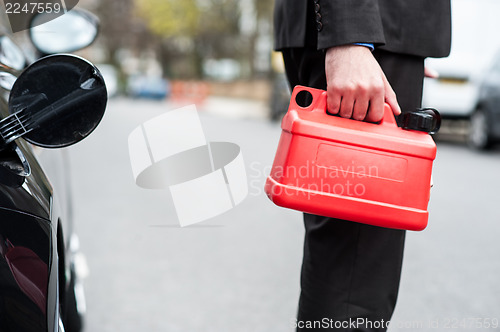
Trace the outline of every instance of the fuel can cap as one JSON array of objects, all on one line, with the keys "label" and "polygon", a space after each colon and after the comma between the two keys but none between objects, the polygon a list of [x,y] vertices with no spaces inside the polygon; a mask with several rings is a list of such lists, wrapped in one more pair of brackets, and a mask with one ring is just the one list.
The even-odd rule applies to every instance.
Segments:
[{"label": "fuel can cap", "polygon": [[430,108],[422,108],[415,111],[408,112],[404,114],[403,119],[402,128],[409,130],[415,130],[425,132],[431,134],[437,133],[441,125],[441,118],[440,113],[436,109]]}]

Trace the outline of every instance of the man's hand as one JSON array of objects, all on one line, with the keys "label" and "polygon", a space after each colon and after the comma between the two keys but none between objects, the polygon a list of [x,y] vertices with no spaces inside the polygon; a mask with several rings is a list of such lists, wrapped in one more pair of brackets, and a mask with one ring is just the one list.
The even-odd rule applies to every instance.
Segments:
[{"label": "man's hand", "polygon": [[402,114],[395,93],[386,78],[381,68],[367,47],[354,45],[345,45],[329,48],[326,53],[325,68],[327,80],[327,95],[328,109],[330,113],[335,114],[340,113],[341,117],[372,122],[376,122],[382,119],[384,111],[384,101],[390,105],[395,115]]}]

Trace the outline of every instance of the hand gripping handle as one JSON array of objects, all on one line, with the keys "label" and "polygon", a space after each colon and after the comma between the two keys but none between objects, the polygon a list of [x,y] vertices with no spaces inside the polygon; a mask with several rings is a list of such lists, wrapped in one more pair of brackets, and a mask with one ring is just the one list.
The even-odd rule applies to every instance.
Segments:
[{"label": "hand gripping handle", "polygon": [[[327,92],[324,90],[316,89],[298,85],[293,90],[290,106],[290,110],[296,107],[301,109],[315,112],[319,112],[329,116],[333,116],[327,112]],[[394,116],[393,112],[390,106],[386,103],[384,103],[384,115],[380,123],[382,125],[397,127],[397,123]]]}]

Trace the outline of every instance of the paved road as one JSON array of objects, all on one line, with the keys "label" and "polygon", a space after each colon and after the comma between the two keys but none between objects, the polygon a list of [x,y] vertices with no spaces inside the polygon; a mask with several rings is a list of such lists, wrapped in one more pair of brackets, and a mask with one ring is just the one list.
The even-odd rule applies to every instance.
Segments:
[{"label": "paved road", "polygon": [[[217,114],[213,112],[203,113],[201,118],[207,137],[212,141],[230,141],[241,145],[251,183],[249,197],[237,208],[199,226],[180,229],[169,195],[165,192],[144,190],[135,186],[129,164],[127,141],[128,134],[141,123],[172,108],[170,104],[120,99],[112,100],[102,124],[91,137],[70,149],[77,228],[91,271],[86,283],[88,308],[87,331],[230,332],[271,332],[292,331],[291,322],[295,316],[299,287],[299,275],[303,231],[300,213],[274,207],[262,192],[265,175],[272,161],[280,130],[277,124],[271,124],[261,119],[262,105],[245,103],[243,116],[220,116],[239,114],[238,101],[221,101]],[[399,300],[391,331],[422,331],[431,329],[442,330],[456,323],[466,323],[465,331],[474,330],[472,318],[500,319],[500,259],[500,223],[500,150],[485,154],[473,152],[460,144],[440,143],[434,174],[435,187],[432,194],[430,225],[424,233],[408,233],[405,262]],[[218,101],[213,99],[205,109],[217,109]],[[248,110],[256,108],[255,115]]]}]

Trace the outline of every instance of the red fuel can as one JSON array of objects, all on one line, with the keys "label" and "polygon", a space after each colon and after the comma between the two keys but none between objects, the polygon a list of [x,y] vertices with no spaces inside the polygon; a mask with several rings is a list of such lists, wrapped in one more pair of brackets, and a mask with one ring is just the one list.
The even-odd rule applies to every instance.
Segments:
[{"label": "red fuel can", "polygon": [[[379,124],[357,121],[327,114],[326,91],[297,86],[293,92],[289,108],[282,122],[282,132],[273,166],[265,186],[265,190],[269,198],[277,205],[308,213],[390,228],[420,231],[427,227],[428,217],[427,209],[430,196],[432,165],[436,155],[436,145],[428,133],[415,130],[408,130],[398,127],[391,109],[387,104],[383,120]],[[297,104],[297,95],[303,92],[312,94],[312,103],[306,107],[302,107]]]}]

